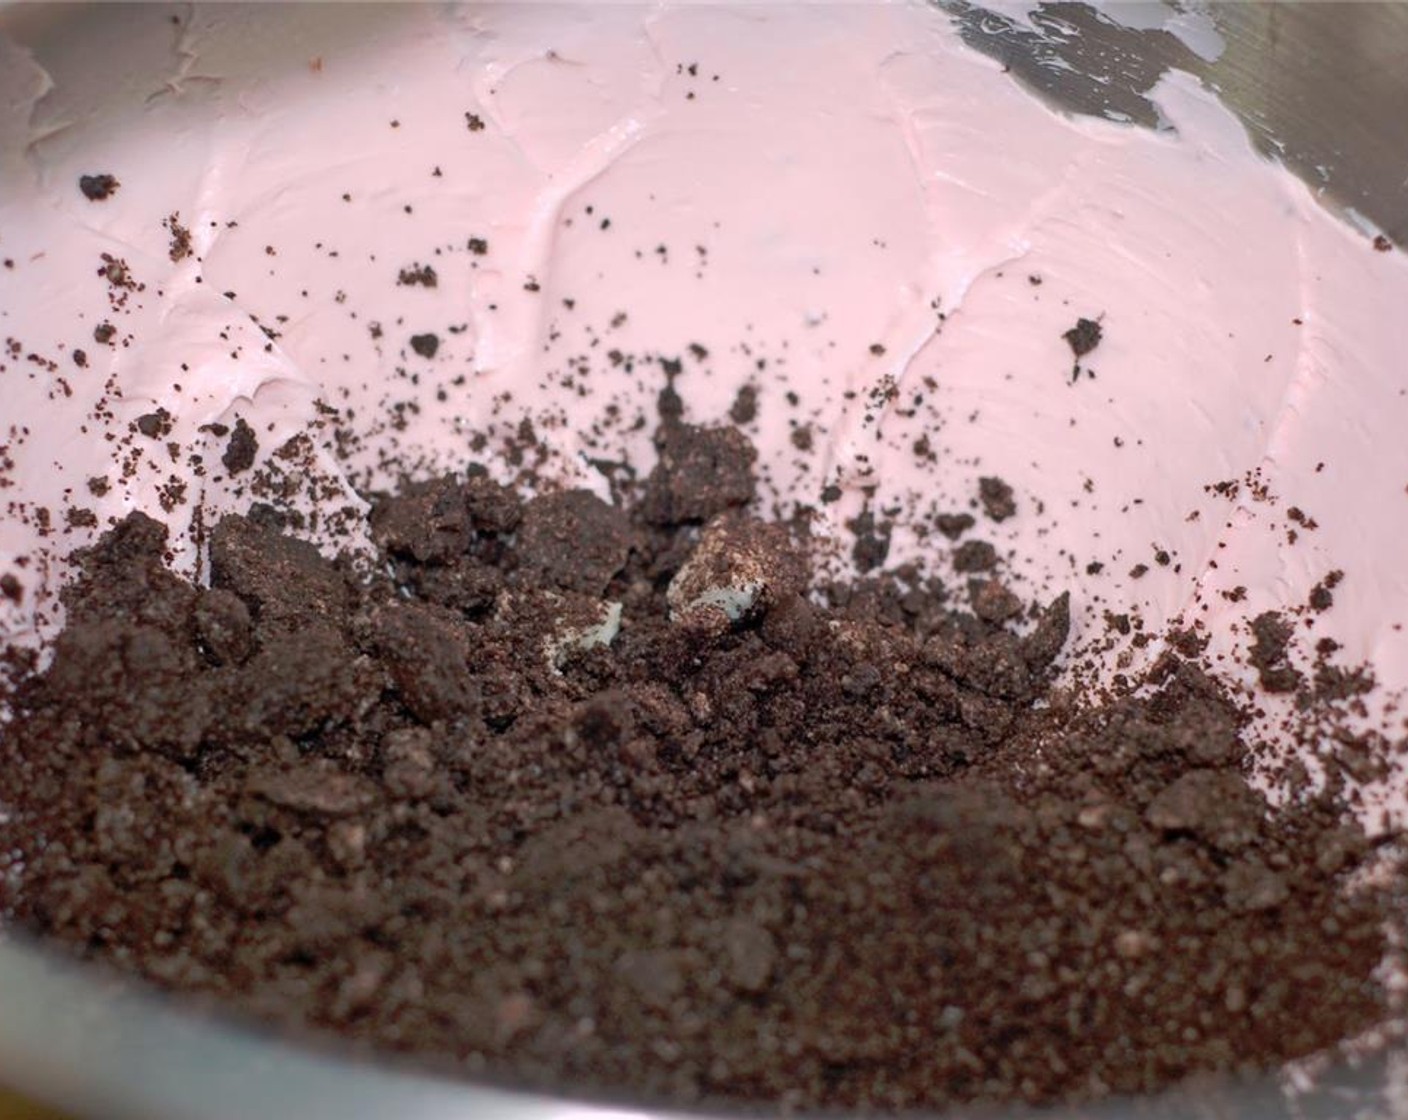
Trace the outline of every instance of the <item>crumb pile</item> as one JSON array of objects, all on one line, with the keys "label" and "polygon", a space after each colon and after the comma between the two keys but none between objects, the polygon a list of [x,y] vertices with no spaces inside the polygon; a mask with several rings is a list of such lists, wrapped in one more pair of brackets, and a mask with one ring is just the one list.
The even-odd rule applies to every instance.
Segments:
[{"label": "crumb pile", "polygon": [[[1053,668],[1070,628],[1068,599],[1026,604],[1003,581],[1003,561],[969,513],[947,516],[933,539],[955,538],[944,578],[904,567],[831,584],[809,571],[806,526],[756,516],[751,450],[736,430],[691,427],[665,410],[656,469],[624,507],[580,491],[521,494],[475,466],[375,497],[368,524],[380,554],[370,570],[323,556],[265,504],[210,529],[208,588],[171,574],[163,524],[133,513],[84,554],[49,669],[20,675],[0,756],[8,815],[0,825],[0,914],[80,954],[271,1023],[329,1033],[472,1075],[571,1091],[624,1091],[652,1101],[898,1109],[977,1101],[1055,1102],[1160,1089],[1195,1071],[1259,1068],[1332,1045],[1383,1017],[1384,898],[1346,883],[1371,851],[1333,784],[1273,808],[1250,783],[1245,715],[1182,640],[1143,678],[1099,697],[1056,687]],[[1019,516],[1002,481],[985,479],[973,507],[985,519]],[[858,557],[873,526],[855,526]]]}]

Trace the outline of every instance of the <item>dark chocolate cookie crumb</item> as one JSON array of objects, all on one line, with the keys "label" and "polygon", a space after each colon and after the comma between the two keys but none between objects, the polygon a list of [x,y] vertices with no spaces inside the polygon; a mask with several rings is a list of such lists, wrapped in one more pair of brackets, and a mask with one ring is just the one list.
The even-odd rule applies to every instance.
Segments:
[{"label": "dark chocolate cookie crumb", "polygon": [[407,484],[398,494],[378,496],[373,505],[369,520],[373,538],[387,554],[400,558],[408,557],[422,564],[441,564],[451,562],[468,551],[473,537],[473,524],[464,485],[451,475],[435,479]]},{"label": "dark chocolate cookie crumb", "polygon": [[1337,569],[1331,572],[1313,587],[1308,598],[1308,606],[1319,613],[1332,608],[1334,601],[1333,592],[1343,579],[1344,575],[1343,571]]},{"label": "dark chocolate cookie crumb", "polygon": [[867,508],[856,517],[847,522],[847,528],[852,532],[854,539],[851,556],[858,570],[863,574],[871,572],[884,565],[889,553],[891,532],[889,524],[883,520],[877,521],[872,510]]},{"label": "dark chocolate cookie crumb", "polygon": [[935,526],[941,534],[950,540],[956,540],[977,523],[971,514],[963,513],[945,513],[937,515],[935,519]]},{"label": "dark chocolate cookie crumb", "polygon": [[1302,682],[1302,674],[1287,662],[1288,652],[1294,632],[1293,625],[1277,612],[1267,611],[1257,616],[1250,624],[1254,640],[1248,655],[1250,662],[1258,671],[1261,686],[1270,693],[1294,692]]},{"label": "dark chocolate cookie crumb", "polygon": [[192,234],[188,227],[182,224],[177,213],[173,213],[162,222],[170,235],[168,251],[169,258],[174,264],[192,255]]},{"label": "dark chocolate cookie crumb", "polygon": [[993,521],[1000,522],[1014,515],[1017,509],[1012,487],[1000,478],[988,476],[979,479],[979,496],[984,512]]},{"label": "dark chocolate cookie crumb", "polygon": [[134,422],[135,429],[145,437],[153,439],[163,438],[172,431],[172,416],[164,409],[158,409],[154,412],[139,416]]},{"label": "dark chocolate cookie crumb", "polygon": [[255,461],[259,445],[254,431],[242,417],[236,420],[221,458],[222,463],[231,476],[236,475],[250,468]]},{"label": "dark chocolate cookie crumb", "polygon": [[525,505],[517,534],[518,561],[524,574],[539,585],[600,596],[612,578],[625,566],[631,543],[628,520],[623,513],[585,490],[575,490],[536,497]]},{"label": "dark chocolate cookie crumb", "polygon": [[995,567],[997,562],[997,553],[993,545],[988,542],[971,539],[955,549],[953,555],[953,565],[956,572],[965,573],[988,571]]},{"label": "dark chocolate cookie crumb", "polygon": [[646,480],[646,492],[641,511],[646,520],[658,525],[705,521],[730,509],[742,508],[752,501],[756,487],[753,472],[756,451],[744,435],[731,427],[710,428],[672,421],[663,424],[656,440],[660,459]]},{"label": "dark chocolate cookie crumb", "polygon": [[410,345],[413,351],[420,356],[427,359],[433,359],[438,351],[440,343],[438,335],[431,333],[424,333],[411,336]]},{"label": "dark chocolate cookie crumb", "polygon": [[83,175],[79,177],[79,189],[86,198],[91,201],[103,201],[109,198],[119,187],[120,183],[114,175],[106,173]]},{"label": "dark chocolate cookie crumb", "polygon": [[752,385],[744,385],[738,391],[730,408],[730,417],[735,424],[744,425],[751,423],[757,416],[758,409],[757,402],[757,388]]},{"label": "dark chocolate cookie crumb", "polygon": [[[373,497],[368,531],[378,554],[362,573],[288,534],[289,517],[262,505],[211,528],[208,589],[171,574],[164,526],[135,513],[80,553],[51,667],[21,673],[0,751],[7,813],[0,817],[0,915],[21,928],[177,992],[213,998],[255,1020],[402,1052],[437,1068],[533,1087],[691,1105],[929,1112],[973,1102],[1046,1104],[1155,1091],[1194,1074],[1275,1065],[1360,1033],[1383,1017],[1386,897],[1370,884],[1347,891],[1372,849],[1333,790],[1271,804],[1246,778],[1253,757],[1242,710],[1196,662],[1201,643],[1174,635],[1156,666],[1112,695],[1069,696],[1052,678],[1072,625],[1068,594],[1039,607],[990,574],[997,550],[980,540],[955,548],[955,566],[981,573],[960,597],[912,569],[884,571],[890,521],[868,510],[852,522],[862,579],[814,587],[793,528],[752,517],[752,450],[734,429],[691,428],[666,408],[660,469],[632,509],[577,491],[518,495],[474,468]],[[1286,666],[1293,629],[1276,615],[1261,616],[1252,657],[1266,675]],[[985,479],[989,516],[1014,514],[1010,487]],[[1325,687],[1349,696],[1357,682],[1320,664]]]},{"label": "dark chocolate cookie crumb", "polygon": [[1081,317],[1074,327],[1064,332],[1063,336],[1077,359],[1081,358],[1093,351],[1101,342],[1103,334],[1102,327],[1098,321]]},{"label": "dark chocolate cookie crumb", "polygon": [[409,267],[401,269],[398,275],[398,284],[404,286],[414,286],[418,285],[432,289],[438,287],[438,275],[432,266],[416,264]]}]

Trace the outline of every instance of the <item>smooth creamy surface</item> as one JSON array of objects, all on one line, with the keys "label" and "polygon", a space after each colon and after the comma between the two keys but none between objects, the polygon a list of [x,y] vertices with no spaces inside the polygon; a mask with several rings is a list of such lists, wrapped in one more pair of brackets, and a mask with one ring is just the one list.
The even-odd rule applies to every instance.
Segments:
[{"label": "smooth creamy surface", "polygon": [[[1159,133],[1055,114],[958,41],[945,16],[923,4],[663,6],[154,6],[68,18],[43,9],[7,13],[0,65],[0,334],[15,340],[0,360],[7,514],[0,526],[0,570],[20,577],[24,600],[1,607],[8,636],[52,630],[59,557],[97,532],[64,526],[66,504],[94,509],[100,526],[136,507],[168,518],[189,571],[191,510],[229,508],[249,475],[227,480],[209,423],[248,419],[260,441],[260,466],[326,402],[373,438],[345,464],[321,452],[329,493],[388,480],[383,459],[427,470],[481,458],[512,474],[500,451],[525,416],[559,454],[547,469],[606,494],[598,459],[648,464],[661,357],[684,362],[677,384],[692,421],[721,422],[742,385],[759,390],[755,438],[770,500],[818,505],[842,555],[861,506],[897,511],[890,562],[918,558],[946,572],[947,541],[910,530],[930,513],[970,508],[979,475],[1001,475],[1017,489],[1018,516],[974,532],[1017,554],[1012,569],[1037,596],[1071,587],[1082,636],[1103,632],[1102,611],[1134,609],[1151,631],[1180,616],[1206,624],[1218,650],[1244,642],[1239,620],[1272,606],[1299,605],[1331,569],[1347,573],[1311,636],[1333,635],[1393,689],[1408,684],[1407,442],[1408,264],[1329,215],[1298,180],[1254,154],[1240,125],[1189,77],[1173,74],[1154,93],[1173,130]],[[1065,333],[1081,316],[1100,320],[1105,337],[1075,381]],[[115,310],[100,254],[123,258],[140,289]],[[175,418],[169,438],[128,437],[130,423],[161,405]],[[104,171],[122,181],[112,199],[89,202],[77,179]],[[202,476],[165,450],[164,438],[206,445]],[[191,229],[193,255],[173,263],[164,218]],[[436,287],[398,284],[399,270],[430,264]],[[441,343],[432,359],[413,352],[409,338],[431,331]],[[160,510],[173,480],[187,482],[186,503]],[[118,328],[112,345],[93,341],[102,321]],[[86,484],[99,475],[113,484],[101,499]],[[470,450],[473,432],[494,433],[487,449]]]}]

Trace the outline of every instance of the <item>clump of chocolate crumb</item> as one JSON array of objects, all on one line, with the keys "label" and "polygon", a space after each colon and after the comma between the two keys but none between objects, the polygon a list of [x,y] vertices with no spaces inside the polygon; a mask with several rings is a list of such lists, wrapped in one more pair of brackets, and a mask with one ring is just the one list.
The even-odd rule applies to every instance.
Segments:
[{"label": "clump of chocolate crumb", "polygon": [[171,433],[173,426],[173,419],[168,411],[159,407],[156,411],[139,416],[134,422],[135,429],[142,435],[148,438],[155,439],[163,438]]},{"label": "clump of chocolate crumb", "polygon": [[861,513],[845,523],[854,538],[851,555],[858,571],[864,575],[883,566],[889,554],[891,539],[891,525],[885,520],[876,518],[873,510],[867,506]]},{"label": "clump of chocolate crumb", "polygon": [[180,222],[179,214],[173,213],[163,220],[163,225],[170,233],[170,241],[168,251],[169,258],[173,263],[178,262],[188,257],[193,253],[191,230]]},{"label": "clump of chocolate crumb", "polygon": [[756,386],[750,384],[740,387],[730,407],[730,417],[736,425],[746,425],[756,419],[758,411]]},{"label": "clump of chocolate crumb", "polygon": [[962,573],[988,571],[997,565],[997,551],[991,543],[978,540],[969,540],[955,549],[953,555],[953,564],[955,571]]},{"label": "clump of chocolate crumb", "polygon": [[1261,686],[1270,693],[1295,692],[1302,680],[1302,674],[1288,663],[1288,652],[1294,632],[1292,624],[1277,612],[1267,610],[1251,621],[1251,630],[1254,640],[1248,655],[1250,662],[1258,671]]},{"label": "clump of chocolate crumb", "polygon": [[1076,359],[1080,359],[1094,350],[1102,342],[1103,330],[1099,321],[1081,317],[1074,326],[1063,334]]},{"label": "clump of chocolate crumb", "polygon": [[541,495],[525,504],[517,531],[517,557],[521,574],[527,576],[534,584],[557,590],[574,591],[600,596],[616,574],[624,568],[632,544],[627,517],[619,510],[584,489]]},{"label": "clump of chocolate crumb", "polygon": [[1308,605],[1314,610],[1320,612],[1330,609],[1333,605],[1334,599],[1333,592],[1343,579],[1344,575],[1343,571],[1337,569],[1329,573],[1311,589],[1308,599]]},{"label": "clump of chocolate crumb", "polygon": [[1078,381],[1083,370],[1081,360],[1099,345],[1103,336],[1103,329],[1099,321],[1081,317],[1075,326],[1063,333],[1063,337],[1071,348],[1074,358],[1071,373],[1072,384]]},{"label": "clump of chocolate crumb", "polygon": [[103,201],[109,198],[120,186],[120,182],[114,175],[107,173],[81,175],[79,179],[79,188],[84,197],[91,201]]},{"label": "clump of chocolate crumb", "polygon": [[1003,480],[996,477],[986,476],[979,479],[979,498],[985,514],[993,521],[1000,522],[1014,515],[1017,510],[1013,488]]},{"label": "clump of chocolate crumb", "polygon": [[228,473],[233,476],[250,468],[256,460],[258,449],[258,440],[251,426],[242,417],[237,419],[233,428],[229,433],[228,441],[221,457],[221,461]]},{"label": "clump of chocolate crumb", "polygon": [[971,514],[965,513],[944,513],[936,516],[935,521],[935,526],[941,534],[950,540],[956,540],[977,523]]},{"label": "clump of chocolate crumb", "polygon": [[[958,547],[954,565],[975,573],[964,597],[911,569],[885,570],[888,519],[868,511],[851,526],[869,550],[861,579],[816,584],[795,528],[756,516],[751,449],[736,430],[687,426],[667,398],[658,466],[635,505],[623,508],[580,490],[519,494],[472,467],[373,496],[368,531],[378,555],[364,568],[326,558],[270,506],[223,518],[210,530],[208,588],[171,574],[164,525],[134,513],[80,554],[50,667],[20,675],[0,752],[7,814],[0,818],[0,916],[56,945],[275,1025],[400,1052],[436,1068],[532,1087],[690,1105],[926,1112],[977,1102],[1047,1104],[1154,1091],[1197,1073],[1245,1070],[1316,1052],[1380,1020],[1387,899],[1372,885],[1346,891],[1371,849],[1333,790],[1272,805],[1250,782],[1246,714],[1197,662],[1198,642],[1180,641],[1126,688],[1077,700],[1053,685],[1072,624],[1068,594],[1032,604],[992,574],[996,550],[979,540]],[[1264,614],[1252,656],[1266,675],[1285,665],[1290,627]],[[989,517],[1014,516],[1011,488],[987,478],[980,493]]]},{"label": "clump of chocolate crumb", "polygon": [[659,459],[647,479],[641,512],[647,521],[659,525],[706,521],[728,510],[743,507],[753,500],[756,490],[753,467],[757,454],[749,440],[734,427],[712,428],[672,421],[663,424],[656,438]]},{"label": "clump of chocolate crumb", "polygon": [[398,274],[398,284],[404,286],[422,286],[428,288],[436,288],[438,284],[438,276],[433,266],[416,264],[400,270]]},{"label": "clump of chocolate crumb", "polygon": [[433,333],[422,333],[411,336],[410,345],[413,351],[420,356],[427,359],[433,359],[438,351],[440,343],[439,337]]}]

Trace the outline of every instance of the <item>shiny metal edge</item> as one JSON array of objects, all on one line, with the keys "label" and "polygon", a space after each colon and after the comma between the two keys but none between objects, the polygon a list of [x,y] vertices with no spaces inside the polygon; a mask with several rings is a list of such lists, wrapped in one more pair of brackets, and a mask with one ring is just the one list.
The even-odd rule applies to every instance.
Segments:
[{"label": "shiny metal edge", "polygon": [[1400,247],[1408,246],[1408,4],[1398,0],[1220,0],[1199,6],[1188,0],[1166,0],[1165,10],[1207,11],[1223,42],[1216,58],[1203,58],[1167,29],[1125,27],[1089,4],[1064,0],[1031,0],[1025,19],[1011,13],[1024,5],[1004,4],[1002,14],[985,9],[980,0],[933,0],[953,18],[967,45],[1001,62],[1020,83],[1064,111],[1159,127],[1163,121],[1149,92],[1166,71],[1176,68],[1197,76],[1243,122],[1256,148],[1300,177],[1326,206],[1368,231],[1381,231]]}]

